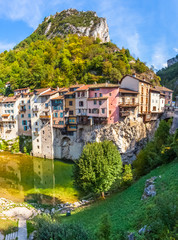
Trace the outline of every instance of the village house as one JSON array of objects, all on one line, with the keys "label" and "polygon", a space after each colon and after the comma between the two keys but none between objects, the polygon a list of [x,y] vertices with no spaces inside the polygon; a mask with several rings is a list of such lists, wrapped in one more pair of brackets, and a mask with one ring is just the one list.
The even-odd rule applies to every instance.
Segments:
[{"label": "village house", "polygon": [[138,111],[138,115],[143,117],[144,121],[149,121],[151,120],[151,116],[149,112],[149,104],[150,106],[149,99],[150,101],[149,97],[151,85],[152,84],[144,79],[140,79],[135,76],[137,75],[129,76],[131,75],[127,75],[121,79],[121,88],[125,88],[128,89],[135,91],[139,93],[138,96],[139,106]]},{"label": "village house", "polygon": [[89,87],[89,96],[87,100],[88,104],[87,109],[88,107],[88,114],[87,112],[88,118],[92,120],[92,124],[110,124],[115,123],[119,121],[119,109],[118,105],[119,101],[119,85],[115,84],[105,83],[101,84],[95,84]]},{"label": "village house", "polygon": [[2,100],[1,105],[1,109],[0,126],[0,130],[1,138],[7,141],[16,139],[18,136],[18,102],[16,97],[14,96],[12,97],[6,97]]},{"label": "village house", "polygon": [[55,95],[58,96],[58,93],[56,89],[46,88],[48,89],[35,89],[34,92],[33,96],[31,100],[32,122],[32,139],[33,151],[33,155],[40,157],[51,158],[53,158],[53,137],[52,124],[51,117],[52,115],[50,98]]},{"label": "village house", "polygon": [[172,106],[172,101],[173,91],[163,86],[164,87],[160,86],[159,86],[154,87],[162,93],[165,94],[165,105],[168,106]]},{"label": "village house", "polygon": [[120,121],[124,119],[126,117],[131,116],[129,117],[133,119],[131,120],[135,120],[137,118],[138,114],[138,108],[139,104],[138,99],[138,92],[136,91],[131,90],[123,88],[120,88],[119,91],[119,107]]}]

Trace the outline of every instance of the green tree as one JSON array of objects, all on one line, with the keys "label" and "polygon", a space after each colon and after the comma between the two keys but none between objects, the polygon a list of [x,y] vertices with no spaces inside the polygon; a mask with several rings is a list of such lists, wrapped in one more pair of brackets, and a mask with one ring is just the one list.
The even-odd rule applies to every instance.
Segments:
[{"label": "green tree", "polygon": [[101,194],[104,198],[104,193],[110,189],[112,185],[117,179],[121,178],[122,164],[121,157],[119,152],[117,148],[112,142],[108,141],[104,141],[99,143],[95,142],[96,143],[88,143],[84,148],[81,156],[74,166],[74,182],[76,186],[82,190],[87,193],[92,192],[96,194]]}]

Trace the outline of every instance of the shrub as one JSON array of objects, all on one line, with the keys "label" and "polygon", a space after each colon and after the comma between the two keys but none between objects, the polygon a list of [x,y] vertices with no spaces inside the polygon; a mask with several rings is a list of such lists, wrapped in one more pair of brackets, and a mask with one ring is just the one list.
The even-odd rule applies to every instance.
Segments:
[{"label": "shrub", "polygon": [[111,231],[111,225],[110,223],[108,214],[104,214],[101,218],[101,220],[98,231],[96,235],[97,239],[100,240],[108,240],[110,239]]},{"label": "shrub", "polygon": [[36,239],[39,240],[85,240],[92,240],[93,238],[89,232],[84,229],[82,225],[74,223],[68,224],[61,224],[52,219],[49,215],[42,215],[44,216],[39,216],[36,221],[37,221],[37,223],[36,230],[37,228]]}]

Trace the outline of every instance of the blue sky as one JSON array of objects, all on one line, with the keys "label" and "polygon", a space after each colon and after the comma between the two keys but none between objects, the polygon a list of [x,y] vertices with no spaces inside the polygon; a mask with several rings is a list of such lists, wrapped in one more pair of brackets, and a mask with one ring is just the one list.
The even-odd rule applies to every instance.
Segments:
[{"label": "blue sky", "polygon": [[45,17],[68,8],[75,8],[83,11],[92,10],[97,12],[98,16],[102,17],[106,17],[109,27],[111,40],[121,48],[123,46],[129,49],[134,56],[139,58],[150,66],[154,65],[157,70],[165,66],[168,59],[178,54],[178,33],[177,29],[178,17],[178,0],[94,0],[16,0],[0,0],[0,52],[11,49],[16,44],[31,34],[42,21]]}]

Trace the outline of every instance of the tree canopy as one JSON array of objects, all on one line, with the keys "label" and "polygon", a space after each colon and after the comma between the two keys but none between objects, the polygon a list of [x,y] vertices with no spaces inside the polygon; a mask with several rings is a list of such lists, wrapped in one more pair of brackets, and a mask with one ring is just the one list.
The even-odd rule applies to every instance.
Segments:
[{"label": "tree canopy", "polygon": [[106,141],[98,143],[97,142],[93,143],[88,143],[84,148],[81,156],[74,166],[74,175],[75,185],[82,190],[87,193],[91,192],[97,194],[102,194],[110,189],[112,185],[117,179],[121,178],[122,167],[122,163],[120,154],[116,146],[112,142],[104,140]]},{"label": "tree canopy", "polygon": [[[10,81],[12,89],[27,87],[30,87],[31,89],[45,87],[67,87],[72,84],[78,83],[91,84],[95,82],[104,82],[109,81],[116,84],[126,74],[131,74],[135,72],[139,74],[151,71],[144,63],[139,60],[134,60],[128,49],[120,49],[114,44],[110,42],[101,44],[97,39],[86,37],[80,37],[76,35],[69,35],[64,38],[57,37],[53,39],[48,39],[44,36],[41,36],[39,40],[35,33],[31,35],[29,42],[27,40],[17,48],[8,52],[6,51],[0,54],[0,77],[1,85],[5,85],[5,83]],[[155,74],[155,81],[158,81]]]}]

